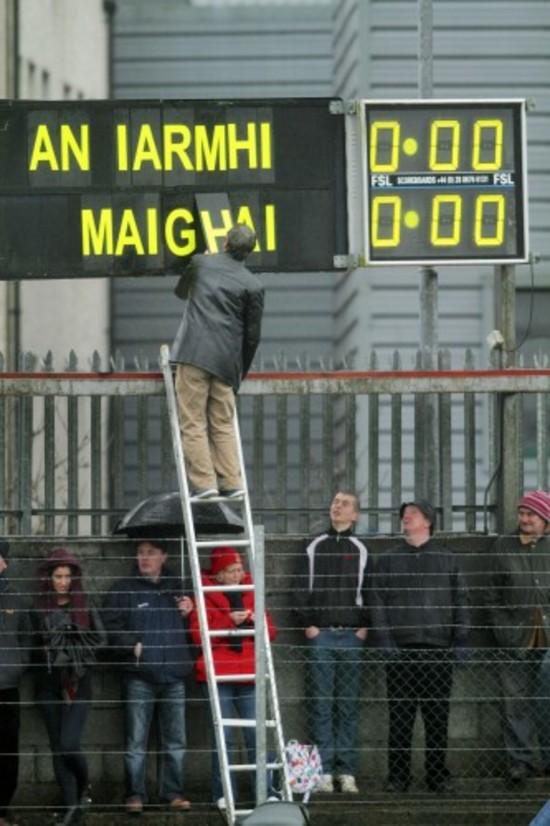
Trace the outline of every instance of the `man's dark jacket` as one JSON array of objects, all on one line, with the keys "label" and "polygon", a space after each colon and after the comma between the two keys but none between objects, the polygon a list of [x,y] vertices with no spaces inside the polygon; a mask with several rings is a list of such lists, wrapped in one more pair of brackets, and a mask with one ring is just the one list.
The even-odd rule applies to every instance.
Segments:
[{"label": "man's dark jacket", "polygon": [[250,367],[260,340],[264,298],[264,290],[258,278],[247,269],[242,261],[237,261],[228,253],[208,255],[194,255],[176,289],[176,295],[187,300],[183,317],[172,347],[171,358],[173,362],[193,365],[202,369],[232,386],[236,393]]},{"label": "man's dark jacket", "polygon": [[490,583],[485,593],[484,601],[487,607],[489,618],[497,644],[502,647],[511,648],[525,648],[530,644],[536,627],[540,627],[545,632],[547,645],[550,644],[550,537],[546,536],[540,537],[534,545],[523,544],[517,534],[496,539],[489,557]]},{"label": "man's dark jacket", "polygon": [[29,664],[32,642],[30,618],[28,610],[24,607],[22,597],[14,590],[6,576],[2,575],[0,579],[0,690],[17,688],[22,674]]},{"label": "man's dark jacket", "polygon": [[[166,570],[160,580],[156,583],[145,577],[140,576],[136,568],[136,575],[116,581],[106,597],[103,614],[103,621],[109,636],[109,644],[114,647],[117,660],[127,672],[153,683],[173,683],[185,679],[192,669],[193,663],[189,645],[187,620],[182,618],[177,607],[177,600],[183,593],[181,580]],[[134,656],[134,648],[137,641],[143,644],[142,656],[138,662]]]},{"label": "man's dark jacket", "polygon": [[369,599],[372,626],[379,647],[386,648],[410,646],[424,647],[461,648],[467,644],[469,620],[468,594],[464,576],[460,569],[457,557],[445,549],[435,539],[431,538],[418,548],[404,541],[379,556],[370,582]]}]

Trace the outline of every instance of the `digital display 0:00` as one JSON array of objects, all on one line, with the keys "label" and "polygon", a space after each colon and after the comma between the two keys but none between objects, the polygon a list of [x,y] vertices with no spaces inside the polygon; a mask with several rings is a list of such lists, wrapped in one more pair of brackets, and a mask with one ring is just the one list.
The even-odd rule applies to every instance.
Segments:
[{"label": "digital display 0:00", "polygon": [[432,261],[526,260],[522,152],[522,102],[456,104],[438,103],[366,105],[368,216],[368,261],[384,263],[428,263]]}]

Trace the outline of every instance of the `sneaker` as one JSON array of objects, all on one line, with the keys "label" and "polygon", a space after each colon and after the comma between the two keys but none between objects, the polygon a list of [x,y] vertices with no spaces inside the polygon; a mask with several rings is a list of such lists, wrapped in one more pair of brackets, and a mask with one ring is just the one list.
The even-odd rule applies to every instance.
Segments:
[{"label": "sneaker", "polygon": [[196,489],[191,492],[191,498],[197,500],[201,500],[214,498],[219,496],[219,491],[215,488],[210,488],[206,489]]},{"label": "sneaker", "polygon": [[318,789],[319,792],[326,793],[333,793],[334,791],[333,778],[331,774],[323,774],[321,783]]},{"label": "sneaker", "polygon": [[243,488],[235,488],[231,489],[221,490],[220,494],[223,498],[236,500],[244,497],[245,492]]},{"label": "sneaker", "polygon": [[125,809],[128,814],[134,815],[138,815],[142,814],[143,810],[143,802],[140,798],[134,797],[126,801],[125,805]]},{"label": "sneaker", "polygon": [[186,799],[181,796],[176,796],[168,802],[169,809],[172,811],[182,811],[190,809],[191,805],[190,801]]},{"label": "sneaker", "polygon": [[343,774],[338,777],[341,793],[347,793],[358,794],[358,788],[356,784],[355,777],[352,775],[347,774]]},{"label": "sneaker", "polygon": [[224,797],[220,797],[217,801],[216,804],[217,808],[221,811],[225,811],[227,808],[226,802]]}]

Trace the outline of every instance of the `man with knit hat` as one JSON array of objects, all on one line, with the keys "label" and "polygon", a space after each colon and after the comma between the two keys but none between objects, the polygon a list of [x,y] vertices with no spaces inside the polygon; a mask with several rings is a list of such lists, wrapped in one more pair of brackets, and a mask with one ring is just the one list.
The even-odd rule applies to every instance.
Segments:
[{"label": "man with knit hat", "polygon": [[493,546],[490,562],[490,580],[485,601],[488,608],[489,619],[497,645],[506,650],[499,664],[504,709],[503,722],[503,736],[508,759],[508,782],[517,788],[536,772],[537,729],[544,774],[550,774],[550,660],[547,653],[550,639],[550,622],[548,615],[550,608],[550,496],[543,489],[524,493],[519,502],[517,510],[518,528],[515,534],[498,538]]}]

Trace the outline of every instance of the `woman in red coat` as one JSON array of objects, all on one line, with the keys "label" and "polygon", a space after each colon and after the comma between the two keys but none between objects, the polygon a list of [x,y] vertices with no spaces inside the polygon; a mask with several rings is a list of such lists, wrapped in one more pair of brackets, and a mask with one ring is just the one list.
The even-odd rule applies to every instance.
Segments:
[{"label": "woman in red coat", "polygon": [[[210,630],[246,629],[254,627],[254,591],[205,592],[205,599],[208,625]],[[230,636],[210,637],[215,675],[251,675],[255,674],[254,636]],[[240,554],[233,547],[219,547],[212,550],[210,570],[202,574],[202,585],[249,585],[253,582],[250,574],[245,571]],[[254,679],[217,683],[222,718],[232,718],[235,712],[243,719],[256,719]],[[217,750],[214,745],[212,765],[213,797],[220,809],[225,808]],[[255,729],[251,727],[242,727],[249,762],[255,764]],[[197,612],[195,608],[189,616],[190,629],[193,642],[200,646],[202,642]],[[197,681],[204,684],[207,680],[204,656],[201,652],[195,664],[195,673]],[[233,734],[231,726],[224,729],[229,763],[233,762]],[[272,618],[266,612],[266,622],[269,638],[274,639],[276,633]]]}]

